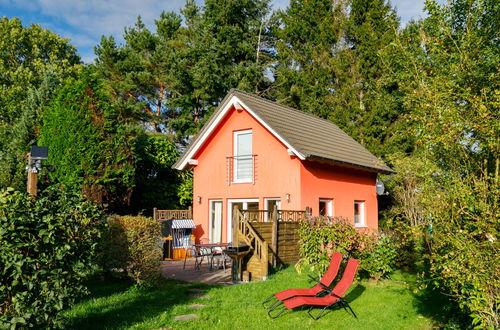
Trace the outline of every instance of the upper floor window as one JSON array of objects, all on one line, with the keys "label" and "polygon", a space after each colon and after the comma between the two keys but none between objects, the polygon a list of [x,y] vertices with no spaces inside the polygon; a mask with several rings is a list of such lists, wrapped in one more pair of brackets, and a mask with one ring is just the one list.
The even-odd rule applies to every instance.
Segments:
[{"label": "upper floor window", "polygon": [[252,142],[252,130],[234,131],[234,152],[233,154],[234,158],[233,181],[237,183],[242,182],[253,182],[253,165]]},{"label": "upper floor window", "polygon": [[333,216],[333,204],[331,199],[320,199],[319,202],[319,215],[322,216],[329,216],[329,217]]},{"label": "upper floor window", "polygon": [[355,201],[354,204],[354,223],[355,227],[366,227],[365,214],[365,202],[363,201]]}]

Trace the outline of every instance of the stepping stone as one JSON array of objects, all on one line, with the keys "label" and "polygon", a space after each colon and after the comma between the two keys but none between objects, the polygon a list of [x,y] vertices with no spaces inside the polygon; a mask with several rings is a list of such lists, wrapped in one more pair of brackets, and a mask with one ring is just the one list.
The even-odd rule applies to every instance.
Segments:
[{"label": "stepping stone", "polygon": [[193,304],[189,306],[188,307],[188,308],[193,309],[198,309],[207,307],[207,305],[199,304]]},{"label": "stepping stone", "polygon": [[193,294],[189,296],[189,298],[194,299],[200,298],[203,299],[207,299],[211,297],[207,295],[206,295],[203,293],[195,293],[197,294]]},{"label": "stepping stone", "polygon": [[199,316],[195,314],[188,314],[186,315],[182,315],[176,316],[175,315],[174,320],[179,321],[186,320],[195,319],[199,318]]}]

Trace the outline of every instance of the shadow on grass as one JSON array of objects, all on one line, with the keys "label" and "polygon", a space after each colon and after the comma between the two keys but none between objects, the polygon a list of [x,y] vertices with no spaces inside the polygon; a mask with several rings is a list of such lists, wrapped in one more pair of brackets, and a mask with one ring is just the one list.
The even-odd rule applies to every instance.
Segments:
[{"label": "shadow on grass", "polygon": [[[180,286],[178,281],[164,280],[160,283],[159,288],[145,288],[134,286],[131,282],[123,280],[105,281],[92,280],[89,284],[91,288],[91,295],[80,302],[79,311],[84,310],[77,316],[71,317],[68,321],[67,327],[73,329],[93,329],[97,328],[116,329],[124,328],[156,317],[164,313],[168,313],[175,305],[184,304],[191,300],[196,299],[188,289],[201,286],[194,285]],[[96,301],[100,299],[104,300],[102,302]],[[209,286],[202,286],[204,288]]]},{"label": "shadow on grass", "polygon": [[447,296],[437,290],[429,288],[423,289],[417,289],[417,283],[410,280],[408,275],[414,274],[408,271],[402,274],[410,285],[409,289],[414,299],[413,304],[419,314],[430,319],[440,328],[444,327],[451,328],[466,328],[469,323],[470,326],[470,319],[460,311],[458,305]]},{"label": "shadow on grass", "polygon": [[446,326],[448,328],[467,328],[467,325],[471,325],[471,320],[459,309],[458,305],[447,296],[437,290],[429,289],[421,290],[413,294],[415,298],[414,305],[420,314],[431,319],[441,328]]}]

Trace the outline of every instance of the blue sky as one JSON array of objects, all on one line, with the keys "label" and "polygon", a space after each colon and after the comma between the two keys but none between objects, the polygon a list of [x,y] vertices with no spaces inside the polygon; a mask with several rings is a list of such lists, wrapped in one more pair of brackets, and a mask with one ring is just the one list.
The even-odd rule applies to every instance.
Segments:
[{"label": "blue sky", "polygon": [[[185,0],[0,0],[0,16],[19,17],[25,25],[36,23],[57,33],[64,38],[71,39],[71,43],[76,46],[83,61],[89,63],[95,58],[93,47],[98,44],[102,35],[112,35],[121,42],[124,27],[133,25],[139,14],[147,26],[152,26],[154,21],[162,11],[177,11],[184,6]],[[395,6],[403,24],[412,19],[416,19],[423,16],[424,0],[392,0],[391,3]],[[290,0],[271,0],[274,8],[286,8]]]}]

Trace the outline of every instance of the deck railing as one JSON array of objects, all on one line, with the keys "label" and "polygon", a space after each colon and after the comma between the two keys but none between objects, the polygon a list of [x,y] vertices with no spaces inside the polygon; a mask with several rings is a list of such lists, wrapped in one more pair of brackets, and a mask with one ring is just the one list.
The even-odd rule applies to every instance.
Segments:
[{"label": "deck railing", "polygon": [[160,222],[163,221],[171,219],[192,219],[192,211],[191,206],[189,209],[185,210],[159,210],[155,208],[153,210],[153,217],[155,220]]},{"label": "deck railing", "polygon": [[250,223],[245,217],[243,213],[235,207],[234,211],[235,217],[234,221],[237,221],[237,227],[238,231],[236,236],[236,240],[232,243],[238,243],[239,239],[243,239],[247,245],[253,248],[254,255],[259,261],[262,267],[262,276],[267,278],[268,270],[268,262],[269,264],[268,255],[269,252],[268,247],[268,243],[262,239],[254,229]]},{"label": "deck railing", "polygon": [[[273,211],[267,210],[243,210],[240,211],[245,219],[250,222],[271,222],[272,220]],[[306,210],[277,210],[278,222],[298,222],[306,218],[307,212]]]}]

